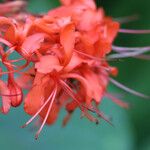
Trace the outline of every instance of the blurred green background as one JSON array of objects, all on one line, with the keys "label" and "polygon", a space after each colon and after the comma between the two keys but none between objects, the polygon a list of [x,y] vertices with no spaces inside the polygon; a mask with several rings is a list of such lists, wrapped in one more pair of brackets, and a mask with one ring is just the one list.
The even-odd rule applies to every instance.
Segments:
[{"label": "blurred green background", "polygon": [[[32,149],[41,150],[41,149],[46,150],[113,150],[150,150],[150,102],[136,97],[122,91],[111,85],[109,87],[109,91],[116,93],[120,93],[124,95],[123,99],[131,103],[131,109],[125,110],[117,106],[109,100],[105,98],[100,108],[104,112],[109,116],[111,116],[114,127],[103,121],[98,125],[93,124],[85,119],[80,119],[80,111],[75,112],[71,120],[68,125],[64,128],[61,127],[61,123],[62,119],[65,114],[63,110],[56,124],[50,127],[45,127],[42,132],[38,141],[34,141],[34,135],[36,131],[32,129],[32,126],[30,126],[25,129],[21,129],[20,126],[24,124],[28,120],[29,116],[24,113],[22,108],[12,109],[10,113],[6,116],[0,115],[0,150],[8,150],[12,149],[19,150],[28,150]],[[97,0],[97,5],[104,7],[106,14],[114,17],[114,18],[137,14],[135,15],[139,15],[139,19],[133,22],[121,26],[125,28],[140,29],[150,29],[150,0],[107,0]],[[129,59],[125,59],[121,61],[116,61],[111,64],[119,68],[119,74],[117,80],[134,89],[150,95],[150,61],[139,60],[131,58]],[[119,35],[115,42],[116,45],[127,46],[143,46],[150,45],[150,35],[133,35],[119,34]],[[45,12],[54,7],[58,6],[59,2],[56,0],[29,0],[29,4],[28,9],[33,12]]]}]

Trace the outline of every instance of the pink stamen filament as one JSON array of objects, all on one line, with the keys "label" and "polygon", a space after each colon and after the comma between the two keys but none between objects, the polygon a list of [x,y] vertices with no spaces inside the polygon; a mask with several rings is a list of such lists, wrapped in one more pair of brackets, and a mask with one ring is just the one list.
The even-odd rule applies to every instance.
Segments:
[{"label": "pink stamen filament", "polygon": [[95,113],[95,110],[84,105],[80,103],[76,96],[75,95],[72,89],[62,80],[60,80],[60,84],[61,83],[63,88],[67,94],[71,96],[73,100],[75,100],[79,106],[82,112],[84,112],[84,108],[94,113]]},{"label": "pink stamen filament", "polygon": [[121,23],[122,24],[127,23],[138,20],[139,16],[137,15],[131,15],[133,16],[128,16],[116,18],[113,19]]},{"label": "pink stamen filament", "polygon": [[103,69],[108,72],[111,72],[111,68],[108,66],[109,67],[101,66],[96,66],[97,68],[102,69]]},{"label": "pink stamen filament", "polygon": [[112,54],[107,57],[109,59],[117,59],[121,58],[134,57],[142,54],[146,52],[149,52],[150,50],[149,48],[144,48],[146,49],[142,49],[137,51],[130,52],[126,52],[117,54]]},{"label": "pink stamen filament", "polygon": [[0,38],[0,42],[8,46],[8,47],[12,47],[12,44],[6,40],[2,38]]},{"label": "pink stamen filament", "polygon": [[112,45],[112,50],[117,51],[115,52],[120,52],[133,51],[143,51],[147,50],[150,51],[150,46],[142,47],[123,47]]},{"label": "pink stamen filament", "polygon": [[1,62],[5,65],[11,66],[15,67],[15,65],[14,65],[9,62],[2,61],[1,57],[0,59],[0,63]]},{"label": "pink stamen filament", "polygon": [[8,71],[4,72],[0,72],[0,75],[3,75],[12,73],[16,73],[22,70],[28,66],[30,62],[29,61],[25,61],[27,62],[23,65],[21,66],[19,66],[17,70]]},{"label": "pink stamen filament", "polygon": [[111,78],[109,78],[110,82],[121,89],[136,96],[146,99],[150,99],[150,96],[148,96],[139,92],[136,91],[127,87],[122,84]]},{"label": "pink stamen filament", "polygon": [[105,93],[105,96],[109,98],[115,103],[121,107],[126,108],[130,107],[129,106],[129,104],[125,102],[124,102],[113,95],[109,93]]},{"label": "pink stamen filament", "polygon": [[26,59],[23,58],[19,58],[14,60],[8,60],[12,63],[18,62]]},{"label": "pink stamen filament", "polygon": [[82,112],[84,109],[84,108],[94,113],[96,113],[96,110],[92,108],[90,108],[80,103],[78,99],[76,97],[72,89],[62,80],[60,80],[60,85],[61,83],[64,90],[65,90],[67,94],[71,96],[73,99],[74,100],[76,101],[79,106]]},{"label": "pink stamen filament", "polygon": [[95,110],[96,114],[108,123],[113,126],[113,125],[109,118],[104,115],[103,112],[102,112],[97,108],[95,108]]},{"label": "pink stamen filament", "polygon": [[103,61],[114,61],[119,59],[112,59],[114,60],[107,58],[100,58],[93,56],[90,55],[79,51],[75,50],[78,54],[82,55],[90,59],[94,59],[92,60],[100,62]]},{"label": "pink stamen filament", "polygon": [[71,88],[62,80],[59,81],[62,86],[62,87],[66,93],[67,94],[73,98],[73,100],[75,100],[79,106],[81,110],[83,110],[82,106],[78,100],[75,96]]},{"label": "pink stamen filament", "polygon": [[120,29],[119,32],[121,33],[134,34],[149,34],[150,32],[150,30],[139,30],[125,29]]},{"label": "pink stamen filament", "polygon": [[5,52],[4,57],[6,57],[6,58],[12,53],[15,51],[16,46],[13,46],[11,47]]},{"label": "pink stamen filament", "polygon": [[30,124],[37,116],[44,108],[48,103],[50,101],[54,94],[57,90],[56,87],[52,92],[48,98],[38,111],[33,115],[35,116],[33,116],[21,127],[24,128]]},{"label": "pink stamen filament", "polygon": [[56,86],[56,90],[55,90],[53,95],[52,96],[50,104],[45,117],[40,128],[37,132],[35,136],[35,139],[38,139],[39,135],[43,128],[47,120],[48,116],[50,112],[55,99],[57,92],[57,88]]},{"label": "pink stamen filament", "polygon": [[93,59],[97,61],[103,61],[107,59],[95,57],[85,53],[75,50],[76,53],[77,51],[77,53],[82,55],[88,58]]}]

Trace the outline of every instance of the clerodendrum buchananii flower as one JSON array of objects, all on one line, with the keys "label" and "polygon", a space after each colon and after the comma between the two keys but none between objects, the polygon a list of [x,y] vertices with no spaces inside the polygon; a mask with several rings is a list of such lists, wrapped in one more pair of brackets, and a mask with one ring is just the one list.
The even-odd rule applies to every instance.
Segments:
[{"label": "clerodendrum buchananii flower", "polygon": [[[0,94],[2,98],[2,106],[0,110],[3,114],[7,114],[11,107],[18,107],[23,101],[24,105],[24,111],[33,117],[22,127],[26,126],[30,123],[37,117],[39,118],[39,122],[40,127],[36,134],[37,139],[45,123],[49,125],[55,123],[60,111],[64,106],[67,113],[63,121],[63,125],[66,125],[70,118],[72,113],[78,108],[80,109],[83,116],[93,122],[98,123],[98,119],[94,114],[110,123],[109,119],[98,109],[103,97],[106,96],[122,107],[127,108],[128,104],[107,92],[107,87],[110,82],[128,92],[144,98],[149,98],[148,96],[130,89],[114,80],[112,77],[117,75],[118,71],[117,68],[109,65],[110,60],[127,57],[140,57],[145,58],[144,53],[150,50],[150,47],[136,48],[119,47],[112,44],[118,32],[133,33],[149,33],[149,30],[132,30],[120,29],[120,23],[105,15],[103,8],[97,8],[93,0],[61,0],[62,5],[59,7],[51,10],[46,14],[30,14],[23,10],[26,5],[26,1],[13,1],[0,4],[0,31],[0,64],[5,67],[5,71],[1,66],[0,70],[0,76],[8,76],[7,81],[0,80]],[[28,91],[26,95],[21,91],[25,89]],[[111,54],[112,49],[115,53]],[[23,61],[24,65],[20,65]]]}]

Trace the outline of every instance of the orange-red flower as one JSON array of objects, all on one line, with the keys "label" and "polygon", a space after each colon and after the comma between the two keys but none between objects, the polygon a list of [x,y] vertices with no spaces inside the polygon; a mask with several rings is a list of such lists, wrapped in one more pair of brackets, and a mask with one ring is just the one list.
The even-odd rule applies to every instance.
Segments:
[{"label": "orange-red flower", "polygon": [[[128,54],[119,51],[119,54],[113,54],[107,59],[107,55],[111,52],[113,42],[121,25],[110,17],[105,16],[104,10],[101,8],[97,8],[93,0],[61,0],[62,6],[49,11],[48,13],[42,16],[34,16],[30,14],[26,14],[27,16],[25,20],[24,16],[21,20],[16,17],[0,17],[0,43],[1,41],[0,54],[1,57],[0,62],[6,67],[7,71],[0,70],[0,75],[8,74],[8,84],[0,79],[0,93],[2,97],[2,103],[1,112],[5,114],[8,112],[11,106],[17,107],[21,104],[23,97],[22,89],[26,89],[29,92],[25,95],[24,102],[24,111],[33,117],[22,127],[26,126],[30,123],[38,116],[39,117],[40,127],[36,135],[36,139],[45,124],[51,125],[57,120],[60,110],[65,107],[67,114],[63,121],[63,125],[66,125],[70,118],[72,113],[78,108],[81,110],[83,116],[93,122],[98,123],[98,119],[89,112],[95,113],[100,117],[110,122],[98,108],[98,106],[101,102],[103,97],[106,96],[110,98],[119,105],[126,108],[128,104],[119,100],[107,92],[107,86],[110,81],[119,87],[133,94],[143,97],[145,96],[127,88],[110,78],[111,75],[116,76],[118,72],[116,68],[109,65],[108,60],[109,59],[118,58],[114,55],[124,56]],[[12,58],[13,53],[18,53],[19,58]],[[133,56],[140,54],[142,53],[138,51],[131,54]],[[22,61],[26,61],[25,65],[18,65]],[[113,49],[118,50],[118,47],[113,46]]]}]

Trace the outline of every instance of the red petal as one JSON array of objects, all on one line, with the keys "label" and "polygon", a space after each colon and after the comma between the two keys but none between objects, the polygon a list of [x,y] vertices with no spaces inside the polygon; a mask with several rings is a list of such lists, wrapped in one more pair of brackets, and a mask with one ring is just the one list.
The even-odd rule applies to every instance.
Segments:
[{"label": "red petal", "polygon": [[114,40],[118,33],[120,26],[121,25],[117,22],[113,21],[110,17],[106,17],[104,20],[105,25],[105,29],[104,38],[103,36],[104,40],[105,40],[109,43],[111,44]]},{"label": "red petal", "polygon": [[44,73],[49,73],[55,70],[56,71],[60,71],[62,69],[62,65],[61,67],[58,59],[58,58],[54,56],[48,55],[44,55],[46,56],[42,56],[40,59],[40,62],[38,62],[35,64],[35,68],[39,71],[37,72]]},{"label": "red petal", "polygon": [[85,95],[86,102],[88,102],[92,100],[92,90],[91,90],[89,82],[83,77],[80,75],[76,73],[68,73],[68,74],[61,76],[64,78],[71,78],[75,79],[80,82],[80,85],[84,88],[84,92],[86,92],[82,94]]},{"label": "red petal", "polygon": [[86,70],[82,72],[84,73],[83,74],[85,78],[88,82],[90,86],[88,87],[91,89],[92,93],[92,98],[98,103],[100,102],[104,94],[106,88],[104,84],[103,85],[103,81],[101,81],[99,75],[98,75],[90,70]]},{"label": "red petal", "polygon": [[71,71],[82,63],[84,62],[84,60],[78,56],[79,55],[74,52],[70,61],[68,64],[63,70],[69,72]]},{"label": "red petal", "polygon": [[24,106],[25,112],[29,114],[30,115],[34,115],[40,108],[44,102],[44,88],[40,85],[36,85],[38,86],[34,86],[27,95],[24,101]]},{"label": "red petal", "polygon": [[13,43],[17,42],[16,41],[17,36],[16,32],[16,28],[11,19],[6,18],[4,17],[0,17],[0,30],[3,31],[4,31],[4,38],[10,42]]},{"label": "red petal", "polygon": [[64,49],[65,55],[64,65],[68,64],[68,63],[70,60],[72,56],[73,51],[75,43],[75,28],[73,24],[68,24],[70,25],[65,26],[62,30],[60,34],[60,42],[62,45]]},{"label": "red petal", "polygon": [[36,51],[40,48],[41,44],[44,40],[44,38],[47,36],[45,34],[41,33],[38,33],[34,34],[26,38],[21,47],[22,51],[22,54],[25,56],[30,56]]}]

